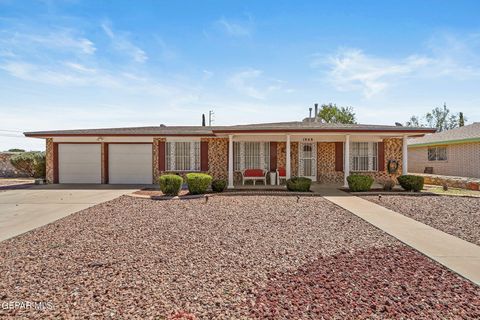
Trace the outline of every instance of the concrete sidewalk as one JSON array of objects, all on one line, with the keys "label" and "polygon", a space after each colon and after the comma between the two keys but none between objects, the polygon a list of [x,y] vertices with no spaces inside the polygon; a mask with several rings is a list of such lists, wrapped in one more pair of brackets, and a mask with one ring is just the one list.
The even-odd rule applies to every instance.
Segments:
[{"label": "concrete sidewalk", "polygon": [[47,224],[76,212],[106,201],[108,201],[127,193],[130,193],[137,189],[129,186],[106,189],[97,188],[93,186],[89,188],[85,186],[68,186],[57,185],[53,186],[44,186],[32,187],[27,189],[9,190],[0,192],[0,241],[2,241]]},{"label": "concrete sidewalk", "polygon": [[347,210],[375,226],[436,261],[462,276],[470,280],[480,286],[480,246],[471,243],[436,229],[398,213],[366,200],[353,196],[349,196],[344,192],[338,190],[324,197],[335,204]]}]

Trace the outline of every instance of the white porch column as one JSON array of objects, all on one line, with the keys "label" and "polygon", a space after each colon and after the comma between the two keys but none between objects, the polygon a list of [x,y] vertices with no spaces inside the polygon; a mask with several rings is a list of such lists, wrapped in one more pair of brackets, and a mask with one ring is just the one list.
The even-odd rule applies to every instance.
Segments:
[{"label": "white porch column", "polygon": [[344,187],[348,187],[347,177],[350,175],[350,135],[346,135],[345,137],[344,150]]},{"label": "white porch column", "polygon": [[407,136],[403,136],[402,155],[402,175],[404,175],[408,174],[408,149],[407,140]]},{"label": "white porch column", "polygon": [[291,177],[291,146],[290,135],[287,135],[286,138],[286,179],[290,179]]},{"label": "white porch column", "polygon": [[234,152],[233,143],[233,135],[229,135],[229,142],[228,165],[228,189],[233,189],[234,187],[234,175],[233,171],[234,159],[233,150]]}]

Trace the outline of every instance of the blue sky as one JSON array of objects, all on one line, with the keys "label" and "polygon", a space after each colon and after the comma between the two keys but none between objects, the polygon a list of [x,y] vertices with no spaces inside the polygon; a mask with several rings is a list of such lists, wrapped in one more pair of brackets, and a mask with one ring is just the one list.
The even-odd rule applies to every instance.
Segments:
[{"label": "blue sky", "polygon": [[354,107],[359,122],[389,124],[406,121],[413,114],[422,114],[446,102],[452,111],[465,113],[470,123],[480,119],[480,1],[277,1],[0,1],[0,131],[0,150],[14,147],[44,149],[43,140],[22,138],[19,131],[154,125],[200,125],[201,114],[214,109],[216,125],[299,120],[308,115],[308,108],[316,102]]}]

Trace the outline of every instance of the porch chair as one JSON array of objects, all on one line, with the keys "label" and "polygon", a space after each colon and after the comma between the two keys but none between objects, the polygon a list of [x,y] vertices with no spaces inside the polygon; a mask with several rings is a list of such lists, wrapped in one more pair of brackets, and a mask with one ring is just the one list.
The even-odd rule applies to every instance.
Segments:
[{"label": "porch chair", "polygon": [[280,185],[281,179],[285,180],[285,181],[287,180],[286,175],[286,169],[284,168],[279,168],[276,170],[277,184],[278,185]]},{"label": "porch chair", "polygon": [[242,185],[244,185],[246,180],[252,180],[255,186],[257,180],[263,181],[265,186],[266,184],[266,176],[268,172],[267,170],[259,169],[246,169],[241,172],[242,174]]}]

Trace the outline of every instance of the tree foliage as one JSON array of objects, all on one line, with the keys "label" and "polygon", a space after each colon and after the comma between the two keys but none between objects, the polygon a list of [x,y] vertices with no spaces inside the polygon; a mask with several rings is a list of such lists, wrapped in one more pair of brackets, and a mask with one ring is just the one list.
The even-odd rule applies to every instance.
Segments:
[{"label": "tree foliage", "polygon": [[331,104],[323,104],[320,109],[316,117],[326,123],[335,123],[352,124],[356,124],[356,119],[355,114],[352,107],[339,107],[335,104],[329,103]]},{"label": "tree foliage", "polygon": [[25,151],[24,149],[12,148],[13,149],[9,149],[8,152],[25,152]]},{"label": "tree foliage", "polygon": [[436,128],[438,132],[439,132],[455,128],[461,126],[463,126],[465,121],[467,121],[462,112],[457,114],[451,113],[446,104],[444,104],[443,107],[435,107],[432,111],[427,113],[422,117],[414,115],[405,124],[406,126],[413,127],[427,127]]},{"label": "tree foliage", "polygon": [[44,152],[23,152],[19,154],[14,156],[10,160],[11,163],[16,169],[36,178],[45,178],[46,172],[46,161]]}]

